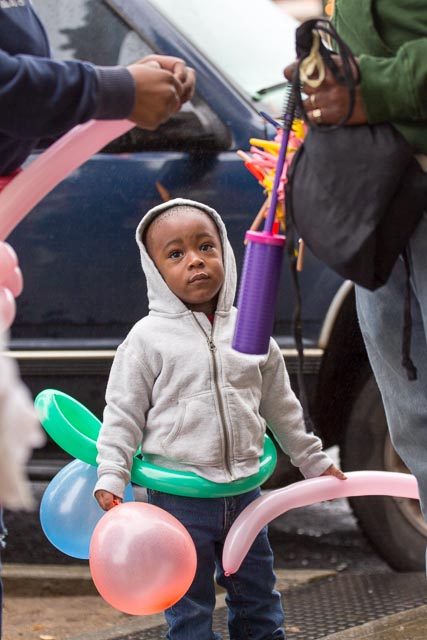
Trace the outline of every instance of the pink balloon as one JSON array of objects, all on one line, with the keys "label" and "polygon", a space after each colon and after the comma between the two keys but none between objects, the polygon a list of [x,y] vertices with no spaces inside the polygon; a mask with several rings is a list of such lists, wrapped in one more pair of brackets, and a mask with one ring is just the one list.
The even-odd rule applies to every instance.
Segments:
[{"label": "pink balloon", "polygon": [[14,297],[18,297],[22,293],[23,287],[23,277],[20,268],[16,265],[10,272],[3,274],[0,273],[0,285],[4,286],[5,288],[9,289]]},{"label": "pink balloon", "polygon": [[19,173],[0,193],[0,239],[5,239],[38,202],[69,174],[108,143],[135,126],[132,122],[126,120],[112,121],[92,121],[76,126],[52,145]]},{"label": "pink balloon", "polygon": [[417,482],[414,476],[402,473],[370,471],[347,472],[347,480],[340,480],[332,476],[323,476],[298,482],[281,489],[269,492],[261,496],[247,507],[238,517],[231,527],[226,539],[224,546],[222,559],[224,571],[229,575],[237,572],[256,536],[267,523],[289,510],[332,499],[368,495],[380,495],[419,499]]},{"label": "pink balloon", "polygon": [[159,507],[139,502],[127,502],[119,505],[107,512],[96,525],[90,544],[89,565],[94,583],[101,596],[113,607],[128,614],[139,615],[147,615],[160,612],[174,604],[187,592],[194,578],[197,560],[193,541],[185,527],[174,517]]},{"label": "pink balloon", "polygon": [[0,242],[0,277],[2,274],[11,272],[18,264],[18,259],[16,253],[12,247],[8,243],[4,242]]},{"label": "pink balloon", "polygon": [[8,329],[11,325],[15,317],[16,309],[16,305],[14,297],[10,290],[4,287],[0,287],[0,331],[4,331]]},{"label": "pink balloon", "polygon": [[22,273],[18,265],[18,259],[16,254],[12,247],[7,243],[0,241],[0,285],[9,289],[16,298],[22,292],[23,284],[23,280]]},{"label": "pink balloon", "polygon": [[14,298],[22,293],[23,283],[22,273],[18,265],[18,260],[15,252],[9,244],[0,241],[0,330],[3,331],[10,327],[14,319],[16,311],[16,306]]}]

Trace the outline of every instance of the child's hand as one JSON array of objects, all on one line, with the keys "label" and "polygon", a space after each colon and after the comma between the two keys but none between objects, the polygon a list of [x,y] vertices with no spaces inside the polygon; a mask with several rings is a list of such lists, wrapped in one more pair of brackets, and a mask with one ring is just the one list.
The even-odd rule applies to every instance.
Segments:
[{"label": "child's hand", "polygon": [[107,491],[103,490],[99,490],[95,492],[95,497],[98,503],[103,510],[107,511],[119,504],[122,503],[122,498],[119,497]]},{"label": "child's hand", "polygon": [[332,463],[326,470],[323,474],[320,475],[324,476],[331,475],[336,477],[341,480],[346,480],[347,476],[339,469],[334,465]]}]

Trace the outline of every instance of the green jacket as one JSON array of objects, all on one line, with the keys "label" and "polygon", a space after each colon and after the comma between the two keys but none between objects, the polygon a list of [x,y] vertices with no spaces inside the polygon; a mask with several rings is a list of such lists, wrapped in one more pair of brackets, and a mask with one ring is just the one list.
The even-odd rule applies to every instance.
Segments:
[{"label": "green jacket", "polygon": [[359,59],[361,75],[361,90],[369,122],[373,124],[385,121],[391,121],[405,137],[417,153],[427,154],[427,0],[335,0],[335,12],[332,20],[339,34]]}]

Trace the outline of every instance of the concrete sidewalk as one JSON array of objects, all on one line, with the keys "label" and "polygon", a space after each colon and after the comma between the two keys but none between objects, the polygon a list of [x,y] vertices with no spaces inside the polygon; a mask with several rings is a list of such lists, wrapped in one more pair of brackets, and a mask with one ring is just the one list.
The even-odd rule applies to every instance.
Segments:
[{"label": "concrete sidewalk", "polygon": [[[88,566],[73,566],[10,564],[4,563],[2,572],[4,592],[3,640],[112,640],[158,627],[164,623],[163,613],[141,617],[131,616],[118,611],[106,603],[99,595],[93,583]],[[326,570],[302,570],[277,570],[277,588],[284,591],[318,580],[334,577],[335,572]],[[218,587],[217,594],[217,610],[225,609],[224,592]]]},{"label": "concrete sidewalk", "polygon": [[[128,616],[107,605],[97,593],[87,566],[17,565],[5,564],[3,568],[3,579],[5,594],[3,640],[113,640],[130,636],[158,627],[164,623],[163,614],[141,617]],[[382,617],[374,621],[326,636],[321,636],[323,640],[362,640],[366,639],[385,640],[425,640],[427,636],[427,604],[392,615]],[[335,572],[320,570],[279,570],[277,587],[286,595],[287,591],[318,581],[324,581],[335,576]],[[223,592],[217,591],[217,609],[225,607]],[[288,629],[291,637],[305,639],[294,629]]]},{"label": "concrete sidewalk", "polygon": [[401,613],[383,617],[379,619],[360,626],[354,627],[341,632],[326,636],[321,640],[364,640],[368,639],[373,640],[425,640],[427,637],[427,604]]}]

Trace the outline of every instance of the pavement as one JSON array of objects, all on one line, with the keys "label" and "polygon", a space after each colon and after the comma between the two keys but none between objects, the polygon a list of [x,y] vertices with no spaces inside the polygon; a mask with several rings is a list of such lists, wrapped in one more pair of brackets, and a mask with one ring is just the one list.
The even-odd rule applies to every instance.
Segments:
[{"label": "pavement", "polygon": [[[136,640],[147,636],[147,630],[154,629],[164,623],[163,614],[140,617],[128,616],[107,605],[97,593],[93,584],[88,566],[70,566],[11,564],[5,563],[2,571],[5,594],[3,624],[3,640],[125,640]],[[397,613],[383,616],[375,620],[327,636],[323,635],[321,640],[361,640],[365,639],[386,640],[425,640],[427,636],[427,605],[422,605]],[[336,571],[302,569],[291,570],[278,569],[278,588],[285,593],[309,584],[317,585],[336,575]],[[217,596],[217,609],[225,608],[224,595],[219,589]],[[295,628],[289,628],[289,636],[306,640]]]}]

